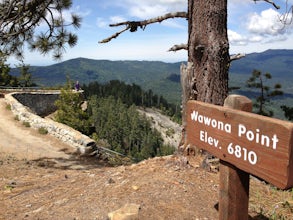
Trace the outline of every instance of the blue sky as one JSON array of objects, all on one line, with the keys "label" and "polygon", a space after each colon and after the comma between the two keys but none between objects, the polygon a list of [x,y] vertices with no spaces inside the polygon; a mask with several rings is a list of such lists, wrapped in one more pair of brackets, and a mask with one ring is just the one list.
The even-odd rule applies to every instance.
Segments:
[{"label": "blue sky", "polygon": [[[125,32],[117,38],[106,44],[99,44],[98,42],[118,31],[123,27],[112,28],[108,26],[109,24],[123,21],[134,20],[142,20],[152,18],[169,12],[186,11],[187,5],[187,0],[91,0],[73,0],[73,6],[70,11],[80,15],[83,19],[81,28],[75,31],[79,38],[77,46],[73,48],[67,48],[67,52],[64,55],[62,61],[74,58],[81,57],[96,59],[121,60],[158,60],[168,62],[187,61],[187,51],[167,52],[169,48],[176,44],[187,43],[187,21],[184,19],[171,19],[158,24],[147,26],[145,30],[139,30],[135,33]],[[270,49],[293,49],[293,30],[292,25],[283,26],[279,21],[280,16],[285,13],[286,5],[286,0],[275,0],[275,3],[281,6],[281,10],[277,10],[271,5],[262,1],[255,2],[251,0],[228,0],[228,34],[230,45],[230,54],[260,52]],[[46,56],[26,51],[24,63],[32,65],[48,65],[56,63],[50,54]],[[9,61],[12,65],[18,63],[11,57]],[[288,0],[289,5],[293,5],[293,0]],[[66,15],[71,14],[67,11]]]}]

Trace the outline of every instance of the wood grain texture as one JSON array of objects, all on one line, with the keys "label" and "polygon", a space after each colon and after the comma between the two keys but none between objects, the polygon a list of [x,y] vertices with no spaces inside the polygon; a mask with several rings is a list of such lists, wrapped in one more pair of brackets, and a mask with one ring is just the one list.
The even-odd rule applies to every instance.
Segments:
[{"label": "wood grain texture", "polygon": [[187,142],[209,152],[220,159],[228,162],[240,169],[256,176],[272,184],[281,189],[287,189],[293,187],[293,158],[292,154],[293,136],[293,123],[276,119],[266,117],[250,113],[196,101],[189,101],[187,105]]}]

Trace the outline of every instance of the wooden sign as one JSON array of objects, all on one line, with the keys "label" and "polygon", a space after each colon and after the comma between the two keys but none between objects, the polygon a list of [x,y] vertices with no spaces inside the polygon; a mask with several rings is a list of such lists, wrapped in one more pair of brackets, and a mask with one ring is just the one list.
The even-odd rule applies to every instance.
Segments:
[{"label": "wooden sign", "polygon": [[256,176],[272,184],[281,189],[287,189],[293,187],[293,153],[292,149],[293,141],[293,123],[246,112],[196,101],[188,101],[187,106],[187,142],[190,144],[207,151],[220,159],[230,163],[238,168]]}]

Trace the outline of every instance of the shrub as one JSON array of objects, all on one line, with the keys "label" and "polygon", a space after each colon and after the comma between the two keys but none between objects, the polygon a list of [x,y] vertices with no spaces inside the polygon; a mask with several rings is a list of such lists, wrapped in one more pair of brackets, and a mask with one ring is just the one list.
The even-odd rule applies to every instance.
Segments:
[{"label": "shrub", "polygon": [[166,135],[169,137],[173,137],[174,133],[175,135],[175,130],[173,128],[169,128],[166,132]]},{"label": "shrub", "polygon": [[9,104],[7,104],[6,107],[7,110],[11,110],[11,105]]},{"label": "shrub", "polygon": [[30,127],[30,123],[28,122],[23,122],[23,125],[26,127]]},{"label": "shrub", "polygon": [[44,135],[48,134],[48,130],[46,128],[42,127],[41,126],[38,130],[39,133]]}]

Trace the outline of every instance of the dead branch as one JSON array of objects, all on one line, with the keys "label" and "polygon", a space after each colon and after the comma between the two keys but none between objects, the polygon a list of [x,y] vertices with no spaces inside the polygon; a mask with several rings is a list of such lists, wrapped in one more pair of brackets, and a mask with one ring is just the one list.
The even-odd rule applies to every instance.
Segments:
[{"label": "dead branch", "polygon": [[235,60],[241,59],[241,58],[245,57],[245,54],[243,54],[237,53],[239,54],[231,55],[230,58],[230,62],[234,61]]},{"label": "dead branch", "polygon": [[172,18],[187,18],[187,12],[175,12],[173,13],[169,13],[165,14],[165,15],[150,19],[141,21],[129,21],[112,24],[108,25],[111,27],[114,27],[119,26],[126,25],[125,29],[124,29],[121,31],[117,32],[108,38],[105,39],[99,42],[100,43],[106,43],[119,36],[119,35],[127,30],[130,30],[130,32],[136,32],[139,27],[144,30],[147,25],[154,23],[159,23],[165,20]]},{"label": "dead branch", "polygon": [[188,45],[186,44],[181,44],[179,45],[175,45],[168,50],[169,51],[174,51],[183,50],[181,49],[187,50],[188,49]]},{"label": "dead branch", "polygon": [[287,25],[292,24],[293,18],[292,16],[293,12],[293,8],[292,4],[289,8],[288,4],[288,0],[286,0],[286,8],[284,13],[280,16],[279,17],[280,22],[284,25],[283,28]]},{"label": "dead branch", "polygon": [[108,38],[105,39],[101,41],[98,42],[100,43],[107,43],[113,39],[116,38],[122,33],[128,30],[129,29],[127,26],[126,28],[122,30],[119,32],[117,32]]},{"label": "dead branch", "polygon": [[268,3],[273,5],[276,9],[280,9],[280,6],[277,5],[273,2],[275,1],[269,0],[252,0],[256,2],[257,1],[264,1]]},{"label": "dead branch", "polygon": [[[175,45],[168,50],[169,51],[176,51],[184,49],[182,50],[188,50],[188,45],[186,44],[178,44],[180,45]],[[241,58],[245,57],[245,54],[237,53],[239,54],[231,55],[230,58],[230,62],[234,61],[235,60],[241,59]]]}]

